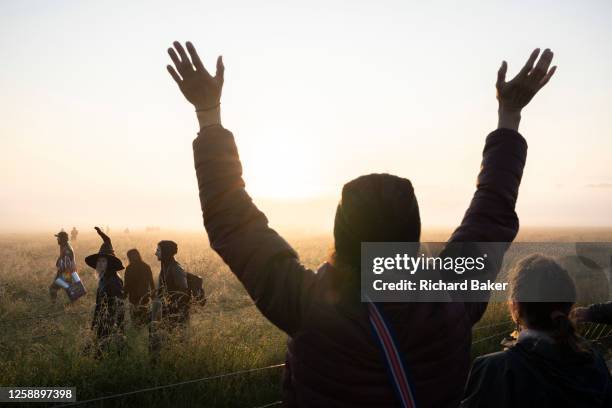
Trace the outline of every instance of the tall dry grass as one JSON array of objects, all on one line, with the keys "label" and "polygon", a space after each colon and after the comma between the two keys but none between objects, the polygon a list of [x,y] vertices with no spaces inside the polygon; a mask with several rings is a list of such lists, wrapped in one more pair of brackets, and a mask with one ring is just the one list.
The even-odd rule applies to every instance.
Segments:
[{"label": "tall dry grass", "polygon": [[[79,400],[252,368],[263,367],[284,362],[286,336],[264,319],[254,306],[242,286],[221,261],[209,248],[205,234],[170,232],[140,233],[127,234],[111,232],[116,254],[125,261],[127,249],[138,248],[157,276],[159,265],[153,256],[159,239],[172,239],[179,243],[178,260],[190,271],[203,277],[209,300],[204,308],[194,310],[189,327],[183,335],[170,335],[157,364],[152,364],[148,350],[148,332],[146,328],[136,328],[128,324],[126,349],[119,353],[111,352],[99,361],[84,352],[92,337],[89,327],[95,299],[96,280],[93,271],[84,264],[84,256],[98,251],[100,240],[94,233],[82,234],[74,244],[79,272],[88,291],[87,295],[71,306],[60,291],[57,304],[50,303],[47,289],[55,274],[54,264],[59,250],[52,235],[0,235],[0,386],[76,386]],[[90,406],[217,406],[221,407],[256,406],[280,399],[281,369],[276,369],[201,382],[98,403]],[[504,303],[493,303],[474,332],[474,355],[500,350],[499,340],[513,329]],[[327,258],[332,244],[331,237],[297,237],[290,240],[301,256],[302,263],[314,269]],[[424,236],[424,240],[441,241],[446,239],[448,232],[437,232]]]}]

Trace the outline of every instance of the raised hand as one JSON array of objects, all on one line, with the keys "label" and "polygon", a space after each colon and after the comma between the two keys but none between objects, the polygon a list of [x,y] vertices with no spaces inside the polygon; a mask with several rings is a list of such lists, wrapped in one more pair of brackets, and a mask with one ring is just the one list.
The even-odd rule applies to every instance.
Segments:
[{"label": "raised hand", "polygon": [[506,82],[507,63],[504,60],[498,72],[496,85],[497,93],[497,98],[499,102],[500,127],[505,127],[517,130],[520,119],[521,110],[529,103],[539,90],[547,84],[555,72],[557,67],[549,68],[553,58],[553,52],[549,49],[545,49],[536,65],[536,61],[540,53],[540,49],[535,49],[520,72],[510,81]]},{"label": "raised hand", "polygon": [[169,48],[168,53],[173,62],[176,69],[170,65],[167,66],[167,70],[178,85],[180,90],[188,101],[194,105],[196,111],[206,111],[214,109],[219,106],[224,78],[224,66],[220,55],[217,60],[215,77],[211,76],[204,66],[193,45],[189,42],[186,43],[186,48],[189,53],[189,57],[183,47],[178,41],[173,42],[174,48]]}]

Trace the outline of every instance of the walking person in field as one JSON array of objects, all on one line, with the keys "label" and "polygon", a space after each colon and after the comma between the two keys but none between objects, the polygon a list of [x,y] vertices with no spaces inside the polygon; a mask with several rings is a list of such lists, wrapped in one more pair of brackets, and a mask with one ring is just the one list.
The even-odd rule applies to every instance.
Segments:
[{"label": "walking person in field", "polygon": [[187,278],[187,274],[181,265],[176,261],[175,256],[178,251],[178,246],[174,241],[164,240],[158,243],[156,255],[161,264],[161,268],[157,288],[157,297],[161,303],[161,314],[163,322],[172,328],[186,324],[189,318],[190,300]]},{"label": "walking person in field", "polygon": [[[124,304],[124,291],[123,282],[116,272],[124,269],[122,262],[115,254],[110,237],[99,228],[95,227],[103,242],[98,253],[90,255],[84,259],[86,264],[96,270],[98,277],[98,286],[96,294],[96,302],[91,327],[95,332],[97,342],[96,347],[96,357],[100,356],[102,352],[108,350],[113,341],[123,336],[125,311]],[[123,346],[121,339],[118,345]]]},{"label": "walking person in field", "polygon": [[[466,389],[465,398],[461,404],[461,408],[568,407],[603,408],[612,406],[612,379],[605,362],[576,331],[574,319],[570,315],[576,296],[575,284],[567,272],[552,259],[539,255],[533,255],[520,261],[511,279],[510,312],[514,321],[518,323],[521,329],[516,343],[507,350],[479,357],[474,362]],[[556,299],[547,302],[546,295],[554,281]],[[534,298],[543,300],[537,303]]]},{"label": "walking person in field", "polygon": [[71,231],[71,239],[74,243],[77,240],[79,231],[75,228],[77,227],[73,227]]},{"label": "walking person in field", "polygon": [[[186,99],[194,105],[200,127],[199,135],[192,144],[204,223],[211,245],[243,284],[261,312],[289,336],[284,385],[284,406],[337,407],[392,407],[400,404],[388,375],[384,357],[371,328],[368,304],[360,303],[360,242],[419,241],[421,228],[418,204],[410,180],[387,174],[372,174],[359,177],[343,186],[334,224],[335,254],[317,272],[304,268],[291,246],[268,226],[268,219],[253,203],[245,188],[241,164],[233,135],[221,125],[220,102],[224,76],[224,64],[219,56],[215,77],[208,73],[191,43],[187,43],[187,51],[177,41],[168,52],[174,64],[167,69]],[[535,50],[517,76],[509,82],[505,81],[507,65],[503,63],[498,73],[499,126],[486,139],[476,192],[462,222],[450,238],[450,242],[511,242],[517,234],[518,224],[515,205],[527,152],[526,141],[518,132],[522,109],[554,74],[555,67],[548,69],[554,54],[546,49],[538,61],[539,50]],[[470,366],[471,330],[486,310],[486,303],[387,303],[379,305],[396,334],[395,339],[411,373],[412,396],[419,407],[451,407],[459,405]]]},{"label": "walking person in field", "polygon": [[138,249],[130,249],[127,253],[129,263],[125,271],[124,278],[125,280],[124,291],[131,305],[131,314],[132,322],[139,327],[149,322],[149,305],[151,297],[155,290],[155,286],[151,269],[149,265],[143,261]]},{"label": "walking person in field", "polygon": [[59,233],[55,235],[60,251],[59,255],[56,261],[56,276],[49,288],[50,297],[52,302],[55,303],[57,299],[57,291],[61,289],[68,289],[73,279],[72,274],[76,272],[76,264],[74,251],[71,245],[70,245],[68,233],[62,230]]}]

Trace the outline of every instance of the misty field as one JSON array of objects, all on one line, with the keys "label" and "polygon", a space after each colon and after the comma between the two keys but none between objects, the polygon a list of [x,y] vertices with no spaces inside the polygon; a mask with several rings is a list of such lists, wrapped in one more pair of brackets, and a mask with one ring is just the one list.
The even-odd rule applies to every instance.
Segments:
[{"label": "misty field", "polygon": [[[173,239],[179,244],[178,260],[187,270],[203,277],[208,299],[207,305],[193,310],[188,330],[182,335],[168,338],[158,363],[151,364],[148,349],[148,329],[134,328],[128,321],[126,334],[127,348],[120,354],[112,352],[99,361],[84,352],[92,337],[89,328],[95,298],[96,280],[94,271],[84,264],[84,256],[98,251],[100,240],[94,233],[83,233],[73,245],[77,259],[79,273],[88,291],[85,297],[70,306],[63,292],[58,293],[58,303],[52,304],[49,299],[48,287],[54,277],[58,247],[52,234],[17,234],[0,236],[0,386],[76,386],[78,401],[208,377],[216,378],[134,394],[92,403],[87,406],[182,406],[259,407],[281,400],[282,367],[272,367],[257,371],[243,371],[278,365],[284,362],[286,336],[262,317],[238,281],[210,248],[204,233],[145,232],[128,234],[111,231],[115,252],[127,263],[125,254],[129,248],[138,248],[146,262],[150,264],[157,280],[159,265],[154,256],[156,244],[160,239]],[[514,329],[503,303],[492,303],[484,318],[474,330],[474,355],[500,350],[500,340]],[[534,230],[521,234],[520,239],[534,241],[612,241],[612,230],[593,229],[589,230]],[[301,236],[288,236],[307,267],[316,268],[328,257],[332,243],[331,237]],[[586,325],[582,329],[588,338],[607,337],[612,327]],[[443,241],[448,237],[448,231],[426,233],[422,240]],[[227,376],[219,375],[236,372],[243,372]]]}]

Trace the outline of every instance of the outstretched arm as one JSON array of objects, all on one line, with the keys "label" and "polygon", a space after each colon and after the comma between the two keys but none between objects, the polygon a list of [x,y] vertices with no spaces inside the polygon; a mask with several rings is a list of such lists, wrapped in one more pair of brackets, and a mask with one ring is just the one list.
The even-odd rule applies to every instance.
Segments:
[{"label": "outstretched arm", "polygon": [[555,65],[549,69],[554,54],[547,48],[535,65],[540,49],[535,49],[522,69],[511,81],[506,82],[507,63],[503,61],[498,73],[496,86],[499,105],[499,117],[498,128],[487,137],[476,191],[461,224],[451,237],[451,241],[496,242],[511,242],[517,234],[519,225],[515,209],[518,192],[526,159],[527,145],[525,140],[518,132],[522,109],[528,104],[535,95],[550,80],[556,69]]},{"label": "outstretched arm", "polygon": [[176,68],[168,66],[168,70],[189,102],[194,105],[200,124],[200,133],[193,143],[194,158],[204,222],[212,248],[218,253],[245,287],[257,306],[270,321],[289,334],[294,334],[299,328],[306,301],[308,291],[314,281],[314,272],[305,269],[299,262],[296,253],[287,242],[268,226],[268,219],[253,203],[245,188],[239,156],[232,133],[222,127],[220,121],[220,102],[224,71],[221,56],[217,60],[217,72],[214,77],[207,72],[191,42],[186,44],[189,57],[179,42],[174,42],[175,49],[167,50]]}]

